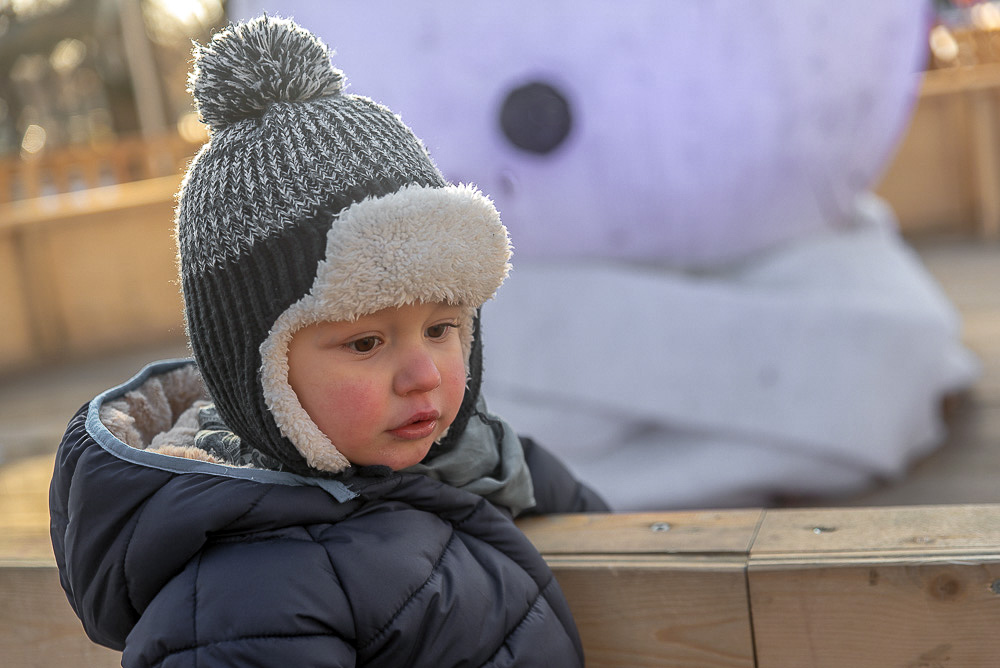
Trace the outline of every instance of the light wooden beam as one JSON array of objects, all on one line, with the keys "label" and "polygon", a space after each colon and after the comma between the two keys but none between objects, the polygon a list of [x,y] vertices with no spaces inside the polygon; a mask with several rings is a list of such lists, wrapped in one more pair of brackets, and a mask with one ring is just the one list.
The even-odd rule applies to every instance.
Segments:
[{"label": "light wooden beam", "polygon": [[565,590],[584,637],[589,666],[661,666],[858,667],[961,665],[994,666],[1000,653],[1000,587],[1000,505],[891,508],[737,511],[553,517],[521,521],[521,526],[551,564]]},{"label": "light wooden beam", "polygon": [[591,668],[652,667],[752,668],[755,664],[746,580],[746,556],[764,512],[758,510],[729,511],[551,516],[521,521],[520,526],[547,559],[566,595],[584,641],[587,663]]}]

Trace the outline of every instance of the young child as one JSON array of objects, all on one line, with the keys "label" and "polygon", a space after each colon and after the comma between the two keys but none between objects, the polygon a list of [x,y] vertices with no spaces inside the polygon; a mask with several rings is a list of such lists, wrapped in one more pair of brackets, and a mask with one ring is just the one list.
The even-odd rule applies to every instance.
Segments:
[{"label": "young child", "polygon": [[74,417],[61,444],[50,492],[52,538],[62,585],[92,640],[123,651],[124,666],[582,666],[581,643],[564,597],[546,564],[511,520],[520,513],[605,510],[603,502],[547,453],[487,411],[479,393],[482,357],[477,308],[498,289],[509,269],[510,243],[492,202],[473,187],[446,184],[417,137],[385,107],[347,93],[325,45],[290,21],[266,17],[228,28],[197,52],[191,87],[212,137],[190,166],[179,195],[177,236],[188,332],[195,361],[157,362],[127,383],[100,395]]}]

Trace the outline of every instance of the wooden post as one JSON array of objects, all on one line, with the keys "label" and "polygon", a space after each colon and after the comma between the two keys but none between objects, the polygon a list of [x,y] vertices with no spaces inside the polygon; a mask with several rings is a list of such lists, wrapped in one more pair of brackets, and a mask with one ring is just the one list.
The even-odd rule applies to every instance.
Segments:
[{"label": "wooden post", "polygon": [[165,110],[166,106],[160,81],[161,77],[156,64],[151,44],[146,29],[141,3],[125,0],[118,3],[123,42],[138,114],[141,133],[144,137],[149,138],[163,135],[169,129]]}]

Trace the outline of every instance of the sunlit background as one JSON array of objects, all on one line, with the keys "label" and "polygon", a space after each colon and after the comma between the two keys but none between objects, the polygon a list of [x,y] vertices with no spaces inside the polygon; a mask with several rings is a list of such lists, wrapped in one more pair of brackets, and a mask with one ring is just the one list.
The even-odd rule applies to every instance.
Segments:
[{"label": "sunlit background", "polygon": [[[71,147],[97,146],[132,136],[157,137],[173,133],[192,143],[204,140],[204,134],[185,89],[192,39],[203,41],[227,21],[223,0],[4,0],[0,2],[0,153],[5,157],[26,159]],[[17,199],[16,191],[7,197]]]},{"label": "sunlit background", "polygon": [[[92,145],[135,134],[152,135],[173,131],[194,142],[204,137],[185,87],[192,40],[203,41],[226,22],[226,0],[0,0],[0,155],[25,157],[69,146]],[[1000,62],[1000,3],[974,0],[935,0],[936,22],[929,32],[930,68],[958,67]]]},{"label": "sunlit background", "polygon": [[[174,135],[193,145],[204,141],[205,135],[185,88],[192,40],[203,41],[226,22],[226,0],[0,0],[0,160],[27,159],[69,148],[102,146],[122,138]],[[930,28],[928,69],[967,67],[1000,62],[1000,3],[971,0],[935,0],[935,24]],[[11,179],[0,202],[35,194]]]},{"label": "sunlit background", "polygon": [[[766,10],[740,9],[740,16],[771,29],[798,28],[798,40],[773,40],[771,52],[759,47],[771,35],[750,34],[737,55],[719,35],[748,36],[723,3],[688,4],[676,15],[697,21],[699,32],[672,25],[680,43],[707,47],[685,59],[672,52],[669,67],[647,62],[630,69],[627,55],[659,46],[646,29],[641,39],[630,39],[642,22],[641,7],[665,21],[672,18],[662,4],[637,2],[604,47],[614,49],[613,37],[626,47],[600,64],[614,63],[630,74],[613,82],[623,98],[645,103],[642,127],[624,128],[606,107],[586,106],[601,96],[580,100],[577,128],[600,131],[570,137],[578,142],[546,156],[524,154],[507,145],[485,111],[475,139],[434,136],[455,129],[440,119],[438,94],[453,94],[451,113],[467,108],[468,71],[444,82],[461,67],[441,67],[437,77],[424,81],[411,77],[395,91],[389,76],[380,82],[376,58],[385,53],[368,55],[369,40],[349,33],[346,15],[362,20],[365,8],[380,2],[295,3],[253,0],[0,0],[0,301],[4,326],[0,330],[0,380],[9,380],[9,395],[0,396],[0,462],[53,449],[70,412],[89,396],[135,371],[120,369],[149,354],[186,354],[182,307],[176,280],[176,253],[172,234],[175,197],[184,169],[208,136],[186,89],[193,42],[204,43],[232,18],[296,7],[335,49],[342,49],[333,62],[346,71],[351,91],[383,99],[418,131],[449,178],[474,180],[496,198],[512,231],[519,213],[536,212],[542,204],[561,211],[580,188],[572,168],[599,162],[585,188],[621,208],[642,194],[662,198],[669,189],[649,174],[662,175],[662,164],[672,160],[672,202],[655,201],[645,208],[662,224],[664,211],[676,213],[677,192],[688,196],[703,219],[690,226],[718,248],[753,226],[753,212],[732,205],[732,191],[698,199],[698,193],[726,187],[705,164],[731,169],[734,155],[749,156],[741,185],[753,195],[758,181],[772,188],[757,198],[769,204],[805,192],[804,200],[820,198],[806,189],[790,187],[789,181],[805,173],[800,163],[822,158],[842,173],[853,169],[843,157],[879,146],[896,148],[895,158],[886,157],[863,174],[866,181],[886,163],[882,177],[869,188],[891,205],[905,241],[923,243],[921,256],[949,277],[972,296],[958,304],[974,327],[962,343],[986,360],[986,396],[994,407],[999,395],[994,307],[980,274],[966,267],[994,266],[1000,219],[1000,2],[963,0],[895,1],[898,22],[863,24],[864,45],[826,25],[821,49],[802,54],[816,37],[803,18],[811,8],[817,16],[844,18],[838,25],[845,31],[867,15],[863,1],[838,14],[838,0],[814,0],[796,16],[779,2],[762,3]],[[769,74],[766,63],[788,64],[803,80],[773,78],[780,84],[808,81],[818,94],[809,101],[831,99],[851,110],[849,96],[809,77],[812,71],[835,72],[841,83],[854,84],[848,56],[873,57],[872,62],[895,62],[892,77],[857,75],[867,85],[849,116],[831,112],[847,140],[825,134],[814,107],[795,108],[775,93],[769,98],[749,81],[727,82],[726,58],[765,53],[748,72]],[[748,296],[727,268],[708,264],[675,275],[693,295],[705,285],[730,287],[733,300]],[[17,383],[47,369],[52,383],[46,402],[63,401],[43,423]],[[662,88],[650,93],[653,74],[668,70],[671,85],[682,79],[703,97],[695,101],[680,98],[661,114]],[[381,51],[418,46],[440,33],[429,9],[449,4],[442,0],[417,17],[419,26]],[[579,63],[594,53],[571,52],[565,57],[545,51],[549,68],[579,74],[577,91],[588,91],[590,68]],[[876,99],[891,97],[898,111],[882,132],[861,132]],[[703,171],[694,170],[688,158],[660,150],[664,126],[687,140]],[[571,6],[580,22],[609,6],[593,2],[589,16],[581,2],[552,2],[547,16],[557,18]],[[703,232],[719,210],[736,219],[735,234],[715,238]],[[725,105],[734,105],[724,127],[736,139],[728,145],[705,119]],[[510,289],[524,274],[530,246],[524,234],[513,241],[518,249]],[[792,290],[759,293],[795,312],[790,296],[809,282],[791,274]],[[468,151],[471,145],[487,146],[487,155],[473,154],[453,172],[449,146]],[[93,359],[95,374],[72,381],[63,371]],[[951,256],[940,240],[961,239],[975,255]],[[645,191],[626,181],[635,162],[653,185]],[[733,332],[745,333],[760,318],[734,324],[732,308],[719,306]],[[889,36],[894,30],[910,36],[905,54],[892,53]],[[621,155],[622,136],[633,129],[640,140],[631,145],[643,156]],[[781,375],[771,367],[747,376],[758,385],[772,383]],[[842,292],[802,299],[817,312],[822,299],[845,302]],[[872,335],[850,321],[835,324],[871,343]],[[792,153],[770,163],[761,157],[776,144]],[[754,137],[752,124],[770,111],[774,123]],[[691,378],[705,377],[706,363],[692,355]],[[488,329],[493,353],[503,348],[499,326]],[[395,94],[413,93],[414,107],[398,109]],[[939,418],[937,404],[920,406],[922,419]],[[697,328],[680,320],[677,331],[698,340]],[[857,289],[858,312],[868,313],[869,295]],[[721,260],[755,261],[760,255],[732,253]],[[885,321],[898,312],[897,304],[881,305]],[[482,65],[501,44],[478,50]],[[796,368],[819,377],[814,359]],[[419,54],[443,53],[442,38]],[[513,19],[508,26],[477,26],[485,30],[522,28]],[[494,364],[488,378],[503,380],[501,364]],[[697,282],[699,271],[718,271],[703,283]],[[827,277],[852,273],[834,265]],[[784,176],[774,176],[774,165],[790,167]],[[691,307],[694,314],[705,314],[704,300]],[[729,332],[716,327],[709,332],[723,340]],[[124,362],[108,362],[129,351],[134,355]],[[675,378],[671,379],[680,394],[689,388]],[[755,223],[785,223],[776,215]],[[993,432],[988,431],[974,436],[985,444]],[[792,226],[805,227],[804,220],[790,215]],[[787,247],[783,236],[768,251]],[[753,341],[740,341],[750,350],[760,351]],[[826,360],[831,368],[847,366],[837,360]],[[812,407],[834,415],[837,407]],[[497,96],[503,82],[490,80]],[[720,95],[704,95],[713,84]],[[582,143],[584,137],[599,139],[597,144]],[[580,222],[570,214],[567,228]],[[813,155],[798,151],[799,146],[813,149]],[[926,438],[916,451],[927,453]],[[410,26],[396,15],[394,25]],[[764,396],[755,385],[751,397]],[[669,123],[658,122],[675,111]],[[900,456],[896,470],[907,466]],[[744,400],[730,391],[732,402]],[[780,125],[790,118],[799,125]],[[852,340],[841,339],[848,350]]]}]

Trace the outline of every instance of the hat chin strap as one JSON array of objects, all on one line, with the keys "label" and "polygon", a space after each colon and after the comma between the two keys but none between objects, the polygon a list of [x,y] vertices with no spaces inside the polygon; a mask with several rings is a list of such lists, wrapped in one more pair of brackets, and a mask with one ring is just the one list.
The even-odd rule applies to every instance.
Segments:
[{"label": "hat chin strap", "polygon": [[311,289],[278,317],[259,349],[261,358],[260,379],[264,400],[278,428],[313,468],[339,473],[351,464],[311,419],[288,382],[288,347],[295,331],[323,321],[350,321],[386,308],[416,303],[447,303],[465,306],[460,331],[465,362],[468,370],[476,309],[494,294],[509,272],[510,243],[493,203],[472,186],[425,187],[410,186],[378,199],[365,199],[344,210],[332,224],[327,236],[327,247]]}]

